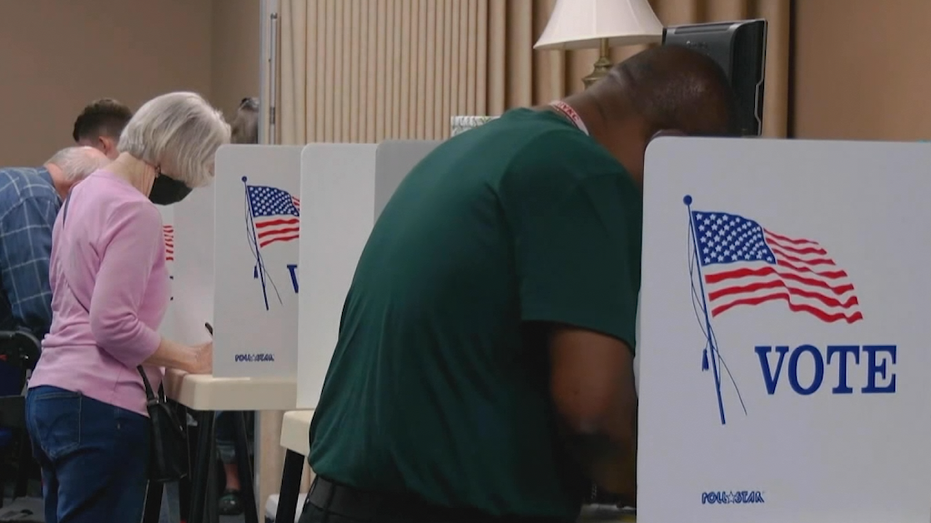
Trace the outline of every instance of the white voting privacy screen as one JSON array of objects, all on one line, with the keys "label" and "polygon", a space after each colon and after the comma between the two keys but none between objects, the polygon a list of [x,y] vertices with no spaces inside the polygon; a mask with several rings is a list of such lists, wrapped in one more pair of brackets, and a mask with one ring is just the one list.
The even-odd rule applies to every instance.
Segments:
[{"label": "white voting privacy screen", "polygon": [[300,146],[227,145],[219,149],[216,158],[215,260],[214,325],[215,330],[214,377],[295,377],[297,351],[298,263],[300,223]]},{"label": "white voting privacy screen", "polygon": [[343,303],[359,258],[373,225],[374,219],[376,144],[310,144],[303,149],[301,195],[306,211],[301,226],[304,239],[300,248],[300,278],[305,286],[300,301],[297,401],[298,408],[315,408],[336,342]]},{"label": "white voting privacy screen", "polygon": [[173,276],[173,289],[174,339],[184,344],[197,344],[209,341],[210,335],[204,324],[213,322],[214,276],[214,240],[215,184],[193,190],[185,199],[173,206],[175,229],[174,237],[176,254],[175,268]]},{"label": "white voting privacy screen", "polygon": [[931,146],[919,144],[665,138],[650,144],[645,171],[640,367],[638,523],[747,523],[824,523],[927,522],[931,516],[931,355],[926,343],[931,337],[931,234],[926,229],[931,221]]},{"label": "white voting privacy screen", "polygon": [[326,373],[337,341],[341,313],[358,261],[375,221],[396,188],[413,166],[434,148],[438,142],[429,141],[387,142],[377,146],[365,144],[312,144],[305,147],[302,160],[302,197],[307,203],[307,214],[302,221],[301,268],[300,275],[305,287],[300,303],[297,403],[298,408],[316,408]]},{"label": "white voting privacy screen", "polygon": [[385,141],[378,145],[376,156],[375,197],[375,217],[379,216],[397,188],[410,171],[441,142],[438,141],[404,140]]},{"label": "white voting privacy screen", "polygon": [[157,207],[161,215],[163,227],[163,237],[165,244],[166,265],[171,280],[171,296],[168,308],[162,321],[159,327],[159,333],[164,337],[175,340],[175,294],[177,287],[174,281],[176,270],[175,235],[175,229],[174,210],[172,206],[164,206],[158,205]]}]

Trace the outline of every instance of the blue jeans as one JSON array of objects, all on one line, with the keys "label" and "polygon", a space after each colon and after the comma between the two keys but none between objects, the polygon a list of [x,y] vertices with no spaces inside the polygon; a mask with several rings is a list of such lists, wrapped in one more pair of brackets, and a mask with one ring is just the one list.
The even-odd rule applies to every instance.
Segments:
[{"label": "blue jeans", "polygon": [[77,393],[50,386],[40,386],[28,391],[26,402],[26,421],[34,455],[42,469],[46,523],[137,522],[141,520],[145,498],[150,437],[149,419],[142,415],[95,400]]},{"label": "blue jeans", "polygon": [[[221,411],[216,414],[215,432],[217,448],[221,461],[225,464],[231,464],[236,463],[235,444],[235,433],[234,416],[235,412],[229,412]],[[245,418],[247,438],[250,442],[253,438],[253,432],[254,422],[253,411],[245,412]]]}]

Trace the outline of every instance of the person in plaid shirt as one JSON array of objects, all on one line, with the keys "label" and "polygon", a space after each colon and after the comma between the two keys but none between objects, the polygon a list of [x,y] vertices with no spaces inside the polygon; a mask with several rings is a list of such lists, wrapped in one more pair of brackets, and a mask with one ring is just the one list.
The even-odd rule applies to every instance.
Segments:
[{"label": "person in plaid shirt", "polygon": [[64,149],[58,152],[41,167],[31,168],[0,168],[0,330],[26,330],[40,339],[48,332],[51,322],[51,293],[49,283],[49,262],[52,240],[52,228],[63,199],[74,185],[91,173],[110,162],[104,154],[93,147],[79,146]]},{"label": "person in plaid shirt", "polygon": [[[0,331],[24,330],[40,339],[48,332],[51,322],[51,294],[49,282],[49,262],[52,239],[52,228],[63,198],[73,185],[109,161],[103,153],[91,147],[71,147],[58,152],[40,168],[0,168]],[[0,360],[0,396],[20,394],[22,370]]]}]

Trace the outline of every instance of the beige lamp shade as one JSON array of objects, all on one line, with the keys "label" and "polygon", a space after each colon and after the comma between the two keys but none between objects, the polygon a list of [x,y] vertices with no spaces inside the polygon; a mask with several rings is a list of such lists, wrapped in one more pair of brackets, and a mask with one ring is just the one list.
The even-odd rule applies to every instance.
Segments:
[{"label": "beige lamp shade", "polygon": [[558,0],[542,35],[535,45],[534,49],[578,49],[598,47],[607,39],[608,47],[654,43],[662,41],[663,26],[653,11],[647,0]]}]

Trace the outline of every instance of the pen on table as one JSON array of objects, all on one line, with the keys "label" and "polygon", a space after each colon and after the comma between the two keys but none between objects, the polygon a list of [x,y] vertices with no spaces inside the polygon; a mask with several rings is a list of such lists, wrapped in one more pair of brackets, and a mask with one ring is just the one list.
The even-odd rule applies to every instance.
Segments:
[{"label": "pen on table", "polygon": [[214,333],[212,325],[208,322],[204,324],[206,325],[205,326],[210,335],[213,336]]}]

